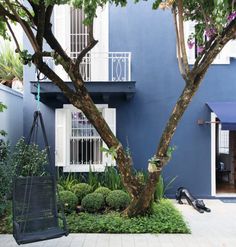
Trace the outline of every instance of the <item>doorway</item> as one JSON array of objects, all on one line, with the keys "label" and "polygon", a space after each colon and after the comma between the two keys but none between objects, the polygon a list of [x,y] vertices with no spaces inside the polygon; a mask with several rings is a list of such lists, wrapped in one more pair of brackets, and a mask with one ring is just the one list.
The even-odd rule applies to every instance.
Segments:
[{"label": "doorway", "polygon": [[216,196],[236,196],[236,131],[226,130],[222,130],[221,125],[219,120],[213,112],[213,114],[211,127],[212,127],[212,157],[212,176],[214,176],[212,186],[215,186],[211,193]]}]

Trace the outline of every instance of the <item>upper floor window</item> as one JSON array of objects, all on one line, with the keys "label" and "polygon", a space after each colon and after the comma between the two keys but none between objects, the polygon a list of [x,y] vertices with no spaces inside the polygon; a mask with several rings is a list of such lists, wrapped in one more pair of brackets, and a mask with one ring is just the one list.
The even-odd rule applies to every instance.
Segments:
[{"label": "upper floor window", "polygon": [[[89,33],[88,32],[88,27],[85,25],[83,23],[85,17],[83,9],[75,9],[68,5],[56,5],[54,9],[54,33],[59,42],[63,48],[72,59],[76,59],[80,52],[87,46]],[[108,44],[108,4],[102,8],[98,8],[96,14],[97,16],[94,20],[93,26],[94,34],[94,38],[99,41],[96,45],[83,59],[80,65],[80,71],[84,81],[108,81],[108,53],[109,49]],[[59,76],[65,80],[69,80],[68,76],[64,71],[61,65],[55,67],[56,71]]]},{"label": "upper floor window", "polygon": [[[107,147],[103,141],[98,133],[94,127],[85,116],[84,114],[72,105],[64,105],[64,107],[60,109],[56,109],[55,124],[56,128],[55,137],[55,143],[56,157],[55,155],[56,166],[62,166],[64,172],[87,172],[91,170],[94,171],[103,171],[106,165],[114,165],[114,162],[111,157],[101,151],[101,147]],[[108,108],[107,105],[97,105],[99,110],[115,135],[116,129],[116,110],[113,108]]]}]

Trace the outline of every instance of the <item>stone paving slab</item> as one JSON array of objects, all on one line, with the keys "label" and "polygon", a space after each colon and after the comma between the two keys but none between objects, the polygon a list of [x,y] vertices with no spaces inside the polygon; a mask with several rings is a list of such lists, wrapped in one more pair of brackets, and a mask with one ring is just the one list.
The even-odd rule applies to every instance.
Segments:
[{"label": "stone paving slab", "polygon": [[[190,234],[71,234],[67,237],[23,245],[26,247],[236,247],[236,203],[224,203],[219,200],[204,200],[206,204],[212,211],[209,213],[200,214],[187,204],[181,205],[176,204],[176,206],[182,213],[191,229],[192,233]],[[11,235],[0,235],[0,247],[14,247],[18,246]]]}]

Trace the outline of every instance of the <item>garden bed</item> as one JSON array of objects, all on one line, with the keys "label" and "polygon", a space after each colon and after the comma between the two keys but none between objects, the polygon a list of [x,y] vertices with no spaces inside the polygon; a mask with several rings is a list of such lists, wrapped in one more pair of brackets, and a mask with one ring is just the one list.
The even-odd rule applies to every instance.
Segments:
[{"label": "garden bed", "polygon": [[123,217],[119,212],[110,212],[102,214],[96,214],[82,213],[78,214],[74,213],[67,216],[67,221],[70,233],[190,233],[190,230],[184,221],[182,216],[179,211],[175,208],[170,200],[163,199],[159,204],[154,203],[152,213],[149,215],[140,217],[130,218]]},{"label": "garden bed", "polygon": [[[180,212],[175,208],[170,200],[164,199],[158,204],[154,203],[152,213],[149,215],[140,217],[130,218],[123,217],[120,212],[111,211],[101,214],[94,214],[83,212],[78,214],[74,213],[67,215],[67,221],[70,234],[71,233],[190,233],[190,230],[184,221],[182,216]],[[1,219],[0,228],[0,233],[11,233],[11,215],[7,215]]]}]

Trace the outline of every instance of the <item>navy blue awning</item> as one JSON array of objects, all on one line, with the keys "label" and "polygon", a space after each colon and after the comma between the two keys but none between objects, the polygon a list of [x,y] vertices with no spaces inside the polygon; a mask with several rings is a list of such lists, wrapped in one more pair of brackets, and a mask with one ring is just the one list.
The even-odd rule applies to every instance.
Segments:
[{"label": "navy blue awning", "polygon": [[236,130],[236,102],[210,102],[206,103],[211,110],[212,111],[216,114],[220,121],[222,126],[222,130]]}]

